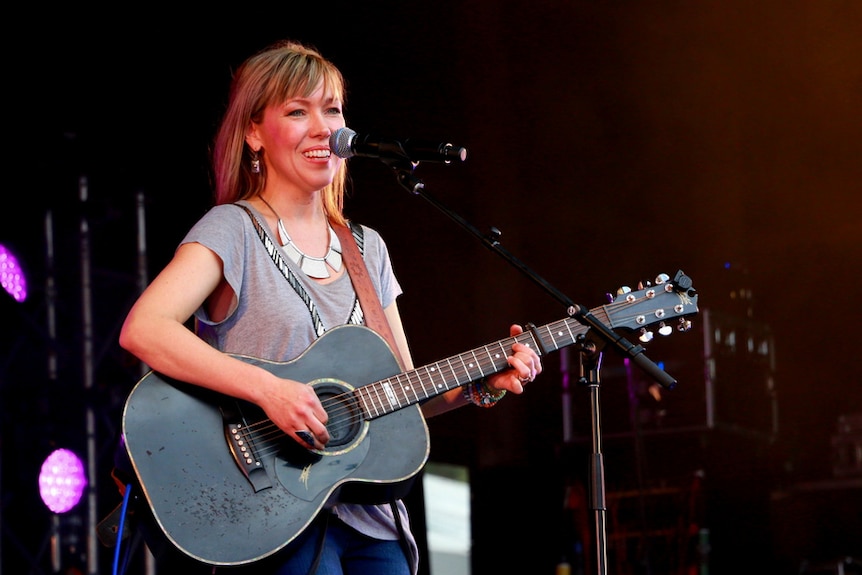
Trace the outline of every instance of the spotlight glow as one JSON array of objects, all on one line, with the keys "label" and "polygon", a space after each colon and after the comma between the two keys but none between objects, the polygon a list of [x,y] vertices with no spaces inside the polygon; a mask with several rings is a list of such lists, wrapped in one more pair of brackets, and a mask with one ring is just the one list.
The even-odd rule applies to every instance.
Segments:
[{"label": "spotlight glow", "polygon": [[39,478],[40,495],[43,501],[50,510],[56,513],[64,513],[74,508],[80,500],[87,485],[87,480],[83,463],[76,454],[67,449],[57,449],[48,456],[42,466]]},{"label": "spotlight glow", "polygon": [[27,296],[27,288],[26,279],[18,260],[14,253],[0,243],[0,284],[17,302],[23,302]]}]

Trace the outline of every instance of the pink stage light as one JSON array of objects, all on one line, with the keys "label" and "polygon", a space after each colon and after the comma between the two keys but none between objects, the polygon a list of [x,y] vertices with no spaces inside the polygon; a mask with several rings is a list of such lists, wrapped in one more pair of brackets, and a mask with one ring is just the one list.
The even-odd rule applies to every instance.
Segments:
[{"label": "pink stage light", "polygon": [[27,296],[27,285],[25,275],[15,254],[4,245],[0,243],[0,284],[17,302],[23,302]]},{"label": "pink stage light", "polygon": [[48,456],[42,466],[39,478],[40,495],[43,501],[50,510],[59,514],[67,512],[76,506],[80,500],[88,484],[83,463],[74,452],[67,449],[57,449]]}]

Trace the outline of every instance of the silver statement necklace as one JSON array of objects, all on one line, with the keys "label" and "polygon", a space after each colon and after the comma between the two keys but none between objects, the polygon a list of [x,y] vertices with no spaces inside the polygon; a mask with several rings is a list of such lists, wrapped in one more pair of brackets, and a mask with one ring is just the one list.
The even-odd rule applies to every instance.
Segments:
[{"label": "silver statement necklace", "polygon": [[303,272],[310,277],[318,279],[330,278],[330,273],[327,264],[336,271],[340,271],[342,264],[342,250],[340,242],[332,227],[328,224],[329,244],[325,257],[313,257],[302,252],[292,241],[285,228],[282,219],[262,195],[258,197],[262,200],[278,219],[277,229],[282,248],[291,260],[298,265]]}]

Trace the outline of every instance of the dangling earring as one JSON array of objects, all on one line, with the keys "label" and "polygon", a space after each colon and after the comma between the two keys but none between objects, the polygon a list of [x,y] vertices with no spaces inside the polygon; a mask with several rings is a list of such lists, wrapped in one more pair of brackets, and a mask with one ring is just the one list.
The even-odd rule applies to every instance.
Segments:
[{"label": "dangling earring", "polygon": [[252,151],[251,168],[251,172],[255,174],[260,174],[260,160],[257,151]]}]

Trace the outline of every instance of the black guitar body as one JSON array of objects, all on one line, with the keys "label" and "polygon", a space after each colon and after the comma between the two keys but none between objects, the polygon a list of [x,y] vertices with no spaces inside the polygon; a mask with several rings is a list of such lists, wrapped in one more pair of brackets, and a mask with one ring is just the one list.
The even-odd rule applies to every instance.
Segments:
[{"label": "black guitar body", "polygon": [[[298,536],[324,507],[341,502],[382,503],[404,496],[429,454],[428,429],[417,404],[373,419],[363,418],[357,404],[338,403],[339,408],[329,413],[332,441],[321,451],[308,451],[284,434],[276,445],[263,434],[256,440],[253,433],[242,444],[257,451],[258,466],[244,470],[238,462],[229,434],[237,426],[251,429],[265,416],[255,407],[151,372],[136,384],[126,403],[123,426],[127,452],[157,523],[176,547],[197,560],[214,565],[238,565],[259,560],[280,550]],[[386,342],[368,328],[345,324],[326,333],[294,361],[281,363],[240,356],[282,377],[313,384],[322,401],[399,373],[399,365]]]}]

